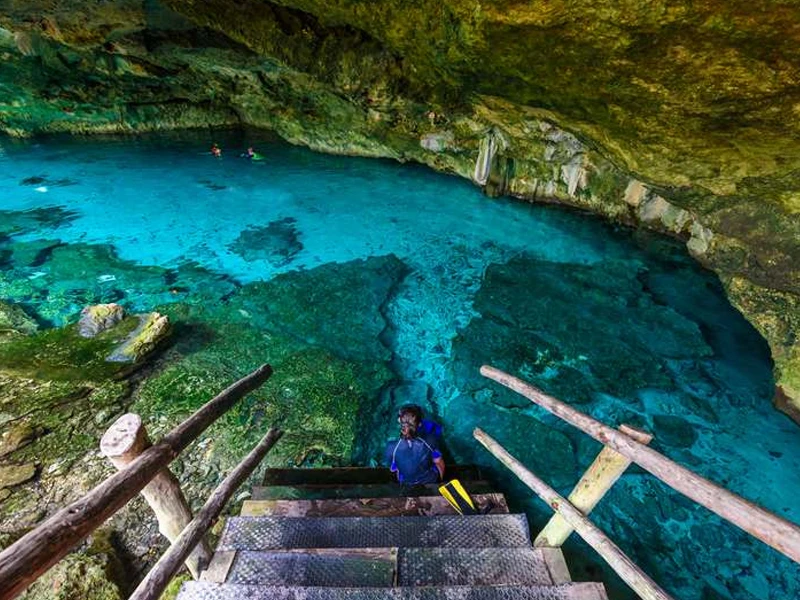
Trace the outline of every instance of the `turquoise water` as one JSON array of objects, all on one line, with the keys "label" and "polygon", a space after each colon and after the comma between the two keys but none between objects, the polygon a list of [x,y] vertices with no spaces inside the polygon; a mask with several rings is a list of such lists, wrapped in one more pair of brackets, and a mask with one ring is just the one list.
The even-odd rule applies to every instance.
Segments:
[{"label": "turquoise water", "polygon": [[[521,376],[611,425],[629,422],[654,431],[658,450],[792,521],[800,522],[800,429],[771,407],[771,363],[765,342],[727,302],[715,277],[697,266],[676,241],[613,227],[595,218],[562,209],[484,198],[471,184],[418,167],[382,161],[323,156],[262,137],[226,133],[211,137],[199,134],[79,141],[53,138],[34,142],[0,141],[0,253],[0,297],[21,303],[45,327],[72,322],[84,304],[114,300],[138,311],[177,301],[224,302],[243,285],[293,273],[324,273],[327,278],[356,260],[395,255],[407,270],[376,306],[386,325],[376,340],[364,340],[364,352],[377,343],[389,351],[393,378],[362,412],[373,417],[364,423],[354,462],[373,464],[394,427],[390,416],[395,406],[409,400],[422,403],[445,427],[450,459],[495,466],[470,438],[472,427],[481,426],[562,491],[567,491],[599,449],[594,442],[478,376],[477,367],[490,362]],[[783,599],[800,596],[798,568],[633,468],[596,510],[593,518],[656,579],[679,598]],[[499,470],[490,473],[538,526],[548,517],[547,509]],[[574,541],[568,547],[577,578],[598,577],[591,551]],[[339,353],[337,322],[331,321],[310,342]],[[57,268],[57,257],[72,249],[92,259]],[[266,158],[259,163],[235,156],[251,142]],[[167,269],[155,284],[132,267]],[[225,155],[216,160],[205,152],[214,140],[221,143]],[[290,320],[298,315],[272,312],[253,319]],[[297,313],[317,310],[309,305],[291,307]],[[338,297],[324,298],[334,314]],[[617,595],[619,583],[603,574]]]}]

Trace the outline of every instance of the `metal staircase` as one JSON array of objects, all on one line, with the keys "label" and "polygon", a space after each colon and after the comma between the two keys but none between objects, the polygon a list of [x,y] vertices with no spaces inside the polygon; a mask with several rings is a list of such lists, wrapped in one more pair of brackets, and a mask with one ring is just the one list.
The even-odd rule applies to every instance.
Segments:
[{"label": "metal staircase", "polygon": [[473,497],[480,507],[492,505],[491,515],[458,516],[432,485],[414,489],[411,496],[392,481],[387,469],[289,469],[268,471],[264,487],[254,488],[253,499],[244,503],[241,516],[228,518],[211,563],[200,579],[183,584],[177,600],[607,600],[601,583],[572,583],[560,548],[532,548],[527,518],[521,514],[509,514],[504,496],[492,492],[476,468],[462,468],[451,474],[459,477],[470,491],[481,491]]}]

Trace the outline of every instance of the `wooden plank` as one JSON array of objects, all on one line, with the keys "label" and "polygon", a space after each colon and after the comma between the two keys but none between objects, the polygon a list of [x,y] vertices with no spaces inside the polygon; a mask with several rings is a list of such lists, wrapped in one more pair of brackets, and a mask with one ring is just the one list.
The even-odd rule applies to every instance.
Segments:
[{"label": "wooden plank", "polygon": [[9,600],[15,597],[143,489],[153,476],[165,467],[190,443],[238,400],[264,383],[272,373],[270,365],[265,365],[233,384],[215,397],[167,435],[157,444],[147,449],[132,463],[97,486],[82,498],[59,511],[0,553],[0,600]]},{"label": "wooden plank", "polygon": [[[334,485],[304,486],[254,486],[252,500],[299,499],[369,498],[386,497],[438,496],[438,484],[404,488],[395,482],[390,484],[377,484],[344,486]],[[485,481],[474,481],[467,484],[467,490],[472,494],[494,493],[494,486]]]},{"label": "wooden plank", "polygon": [[674,489],[742,529],[796,562],[800,564],[800,527],[778,516],[681,466],[652,449],[578,411],[521,380],[490,366],[483,366],[480,373],[519,393],[555,415],[580,429],[601,443],[610,447],[628,458]]},{"label": "wooden plank", "polygon": [[560,548],[554,547],[543,547],[538,549],[544,560],[550,574],[553,584],[560,584],[569,583],[572,581],[564,555]]},{"label": "wooden plank", "polygon": [[192,550],[202,538],[212,523],[220,514],[228,500],[257,466],[283,433],[271,428],[261,441],[233,471],[223,481],[212,494],[194,519],[183,531],[134,591],[128,600],[158,600],[170,581]]},{"label": "wooden plank", "polygon": [[200,579],[202,581],[214,583],[225,583],[228,574],[236,556],[236,551],[216,551],[207,567],[202,573]]},{"label": "wooden plank", "polygon": [[[240,516],[326,517],[343,516],[429,516],[458,514],[442,496],[425,496],[419,497],[301,500],[247,500],[243,504]],[[505,514],[509,513],[505,497],[501,494],[480,494],[471,496],[481,510],[492,504],[491,514]]]},{"label": "wooden plank", "polygon": [[[585,515],[588,515],[625,471],[632,461],[609,447],[604,447],[573,489],[568,499],[573,505]],[[560,514],[554,514],[550,520],[536,538],[533,546],[542,547],[560,547],[566,540],[573,530]],[[651,435],[627,425],[621,425],[619,430],[646,446],[652,439]]]},{"label": "wooden plank", "polygon": [[[343,468],[269,468],[265,473],[263,485],[268,486],[290,486],[303,485],[307,486],[328,485],[354,485],[387,484],[396,483],[396,475],[387,468],[357,467],[345,467]],[[476,466],[470,465],[448,465],[446,474],[448,479],[475,480],[481,477],[480,469]]]},{"label": "wooden plank", "polygon": [[481,444],[554,510],[563,516],[575,530],[643,600],[673,600],[649,577],[600,530],[563,497],[525,467],[493,439],[480,429],[475,429],[474,436]]},{"label": "wooden plank", "polygon": [[[155,474],[152,479],[140,492],[155,514],[159,525],[159,532],[171,542],[175,540],[183,529],[192,519],[191,510],[182,492],[179,481],[167,467]],[[101,453],[109,459],[117,470],[122,470],[135,460],[147,448],[151,446],[146,430],[139,415],[128,413],[116,420],[103,435],[100,445]],[[186,565],[194,579],[198,579],[201,572],[209,562],[211,555],[210,549],[205,541],[201,541],[187,558]]]}]

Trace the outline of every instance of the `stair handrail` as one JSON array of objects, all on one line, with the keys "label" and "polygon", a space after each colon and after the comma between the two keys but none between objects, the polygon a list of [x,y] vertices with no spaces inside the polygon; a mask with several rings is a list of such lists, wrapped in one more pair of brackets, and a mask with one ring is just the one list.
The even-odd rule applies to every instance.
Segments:
[{"label": "stair handrail", "polygon": [[793,523],[718,485],[671,460],[649,447],[577,410],[520,379],[489,365],[483,365],[479,371],[482,375],[520,394],[559,418],[569,423],[604,445],[611,448],[632,461],[672,488],[763,542],[795,562],[800,564],[800,527]]},{"label": "stair handrail", "polygon": [[195,518],[189,523],[136,588],[128,600],[158,600],[183,563],[219,515],[232,495],[252,472],[282,435],[282,432],[276,429],[270,429],[255,448],[250,452],[213,492]]},{"label": "stair handrail", "polygon": [[0,553],[0,600],[11,600],[15,597],[140,492],[156,474],[166,467],[194,440],[240,399],[263,384],[272,374],[272,366],[265,364],[225,389],[170,432],[158,443],[148,448],[126,467],[103,481],[78,500],[61,509]]},{"label": "stair handrail", "polygon": [[670,596],[661,588],[640,568],[604,533],[565,498],[524,466],[494,439],[479,428],[475,428],[473,435],[477,440],[555,511],[580,535],[643,600],[673,600]]}]

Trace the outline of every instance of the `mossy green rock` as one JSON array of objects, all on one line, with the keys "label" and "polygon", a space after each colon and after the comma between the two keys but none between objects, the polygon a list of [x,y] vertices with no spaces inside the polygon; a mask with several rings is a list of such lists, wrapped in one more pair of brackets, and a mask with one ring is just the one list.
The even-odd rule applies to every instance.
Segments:
[{"label": "mossy green rock", "polygon": [[32,464],[26,464],[24,465],[0,465],[0,489],[12,487],[28,481],[34,477],[36,472],[36,467]]},{"label": "mossy green rock", "polygon": [[138,316],[139,324],[120,345],[116,347],[106,360],[113,362],[138,362],[142,360],[169,336],[170,330],[169,318],[156,312]]},{"label": "mossy green rock", "polygon": [[29,335],[35,333],[38,329],[37,323],[27,315],[23,309],[19,306],[0,301],[0,339],[9,334],[17,333],[18,334]]}]

